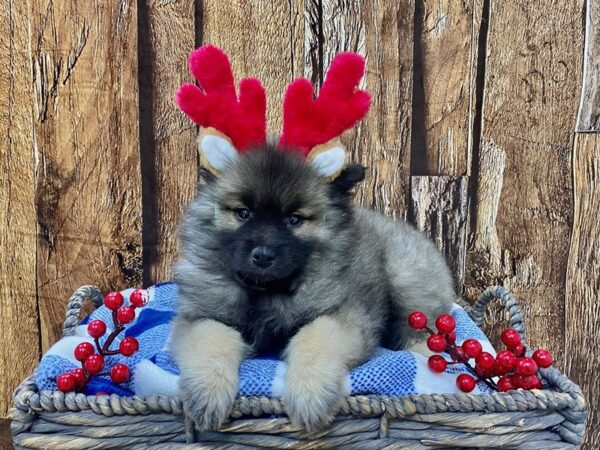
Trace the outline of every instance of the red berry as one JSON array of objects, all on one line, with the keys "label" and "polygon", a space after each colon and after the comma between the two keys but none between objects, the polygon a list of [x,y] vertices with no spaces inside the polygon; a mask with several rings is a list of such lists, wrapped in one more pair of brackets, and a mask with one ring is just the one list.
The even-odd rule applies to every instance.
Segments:
[{"label": "red berry", "polygon": [[494,357],[489,353],[487,352],[482,352],[476,359],[476,365],[482,369],[486,371],[492,369],[495,361]]},{"label": "red berry", "polygon": [[112,368],[110,372],[110,376],[113,382],[118,384],[126,382],[129,378],[130,374],[129,368],[123,364],[115,364]]},{"label": "red berry", "polygon": [[522,375],[518,374],[515,374],[511,376],[511,380],[515,388],[523,388],[523,384],[524,378]]},{"label": "red berry", "polygon": [[438,355],[433,355],[428,358],[428,365],[431,370],[439,373],[444,372],[447,366],[447,362],[442,356]]},{"label": "red berry", "polygon": [[90,355],[94,354],[95,350],[93,345],[89,342],[82,342],[76,346],[74,352],[74,356],[78,361],[82,362],[86,360]]},{"label": "red berry", "polygon": [[534,378],[534,384],[532,388],[533,389],[542,389],[543,386],[541,381],[539,377],[535,375],[531,376]]},{"label": "red berry", "polygon": [[501,392],[505,392],[516,389],[515,388],[515,387],[511,378],[511,377],[507,376],[503,376],[498,382],[497,384],[498,388]]},{"label": "red berry", "polygon": [[472,375],[466,374],[460,374],[456,379],[456,384],[459,389],[463,392],[470,392],[475,388],[476,384],[476,382]]},{"label": "red berry", "polygon": [[76,384],[77,388],[83,387],[85,384],[85,375],[83,369],[79,368],[72,370],[70,373],[74,376],[76,380]]},{"label": "red berry", "polygon": [[442,333],[449,333],[455,330],[456,324],[454,320],[450,315],[445,314],[438,317],[435,322],[437,329]]},{"label": "red berry", "polygon": [[446,340],[449,345],[454,345],[456,341],[456,333],[453,331],[447,334],[446,335]]},{"label": "red berry", "polygon": [[87,330],[89,335],[95,338],[99,338],[103,336],[106,332],[106,324],[101,320],[92,320],[88,325],[88,326]]},{"label": "red berry", "polygon": [[518,344],[517,346],[511,349],[514,354],[518,357],[521,357],[525,355],[525,346],[522,344]]},{"label": "red berry", "polygon": [[139,348],[139,344],[136,338],[132,337],[126,337],[119,343],[119,350],[122,355],[128,357],[134,354]]},{"label": "red berry", "polygon": [[496,356],[496,360],[501,368],[505,369],[510,370],[514,368],[517,361],[517,357],[509,350],[504,350],[499,352]]},{"label": "red berry", "polygon": [[536,362],[539,367],[546,368],[551,366],[553,359],[551,353],[547,350],[539,349],[534,352],[532,356],[533,360]]},{"label": "red berry", "polygon": [[411,313],[408,317],[408,322],[410,327],[416,330],[424,329],[426,327],[427,323],[427,318],[426,316],[423,312],[417,311]]},{"label": "red berry", "polygon": [[103,369],[104,365],[104,357],[98,354],[94,354],[87,358],[84,363],[84,367],[89,373],[93,375],[99,373]]},{"label": "red berry", "polygon": [[135,289],[131,294],[129,300],[131,305],[135,307],[141,307],[145,306],[148,302],[148,297],[146,291],[142,289]]},{"label": "red berry", "polygon": [[534,375],[538,369],[537,365],[534,360],[528,357],[524,357],[518,359],[515,367],[518,374],[526,376],[530,375]]},{"label": "red berry", "polygon": [[75,376],[71,373],[66,373],[59,376],[56,381],[57,387],[60,391],[65,392],[69,392],[75,390],[77,386],[77,382]]},{"label": "red berry", "polygon": [[489,370],[486,370],[477,365],[475,367],[475,371],[478,376],[483,378],[487,378],[491,376],[490,375]]},{"label": "red berry", "polygon": [[473,358],[477,358],[481,354],[482,350],[482,346],[480,342],[475,339],[468,339],[463,342],[462,347],[468,357]]},{"label": "red berry", "polygon": [[430,350],[436,352],[443,352],[446,348],[447,344],[446,340],[442,335],[438,334],[434,334],[430,336],[429,337],[427,341],[427,345]]},{"label": "red berry", "polygon": [[491,377],[498,376],[503,374],[506,373],[499,365],[495,359],[491,367],[492,368],[488,369],[489,375]]},{"label": "red berry", "polygon": [[502,332],[501,339],[502,341],[507,347],[512,348],[516,347],[517,345],[521,343],[521,338],[519,334],[516,330],[512,329],[507,329]]},{"label": "red berry", "polygon": [[133,307],[129,306],[124,306],[126,307],[121,307],[117,312],[117,320],[122,324],[127,324],[131,322],[135,317],[135,311]]},{"label": "red berry", "polygon": [[520,387],[524,389],[533,389],[538,384],[539,380],[536,375],[529,375],[525,376],[522,376],[522,378],[520,382]]},{"label": "red berry", "polygon": [[104,300],[104,304],[108,309],[112,310],[116,310],[122,306],[124,301],[123,295],[119,292],[110,292],[105,296]]},{"label": "red berry", "polygon": [[511,370],[499,364],[497,360],[496,360],[491,370],[492,371],[494,376],[498,376],[508,374]]},{"label": "red berry", "polygon": [[462,348],[463,347],[455,347],[450,350],[450,354],[453,361],[458,361],[463,362],[468,361],[469,358],[467,356],[465,352]]}]

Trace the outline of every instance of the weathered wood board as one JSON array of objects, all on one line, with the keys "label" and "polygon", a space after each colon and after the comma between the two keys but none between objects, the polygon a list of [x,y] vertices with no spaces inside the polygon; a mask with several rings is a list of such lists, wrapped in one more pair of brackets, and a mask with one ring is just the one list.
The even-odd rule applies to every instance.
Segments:
[{"label": "weathered wood board", "polygon": [[36,223],[34,197],[36,164],[32,126],[32,88],[30,71],[28,19],[27,3],[17,0],[0,3],[0,22],[5,25],[7,31],[0,34],[0,126],[0,381],[0,418],[6,414],[13,389],[35,368],[40,352],[35,268],[36,254]]},{"label": "weathered wood board", "polygon": [[196,37],[194,0],[179,0],[167,2],[147,1],[138,2],[140,22],[139,36],[140,90],[140,146],[143,198],[143,245],[144,285],[171,279],[171,267],[177,256],[178,245],[177,234],[183,209],[194,196],[197,178],[197,163],[196,128],[175,105],[174,94],[181,84],[193,81],[188,69],[187,56],[194,49]]},{"label": "weathered wood board", "polygon": [[412,114],[411,110],[412,96],[414,13],[414,0],[404,0],[393,2],[350,2],[325,0],[322,5],[323,25],[322,29],[324,46],[322,51],[324,72],[335,54],[340,51],[355,51],[366,56],[367,62],[365,86],[373,95],[371,110],[364,121],[353,132],[349,132],[343,141],[352,152],[352,160],[367,166],[367,178],[357,191],[357,199],[360,204],[377,209],[394,217],[407,218],[409,200],[411,135]]},{"label": "weathered wood board", "polygon": [[468,200],[468,182],[467,177],[437,176],[412,176],[411,181],[411,220],[417,228],[432,240],[444,255],[452,271],[454,278],[455,289],[458,296],[462,297],[464,283],[466,252],[466,243]]},{"label": "weathered wood board", "polygon": [[584,60],[583,65],[583,79],[577,124],[576,128],[578,132],[600,132],[600,2],[593,0],[586,0],[586,31],[585,46],[583,56]]},{"label": "weathered wood board", "polygon": [[[565,280],[572,219],[571,164],[573,134],[581,74],[582,29],[580,1],[549,2],[542,8],[534,2],[505,1],[492,3],[490,11],[481,135],[478,166],[477,201],[474,211],[477,226],[472,232],[474,244],[469,253],[467,291],[470,298],[474,298],[487,285],[501,283],[511,289],[522,300],[529,329],[529,340],[533,346],[542,345],[554,349],[560,368],[563,362],[565,336],[564,311]],[[502,188],[499,193],[494,187],[485,198],[480,193],[484,178]],[[495,155],[490,157],[505,161],[501,166],[485,158],[488,150]],[[481,203],[490,200],[492,204]]]},{"label": "weathered wood board", "polygon": [[478,41],[473,39],[472,32],[474,16],[473,1],[433,0],[417,2],[415,25],[414,53],[415,77],[413,95],[413,150],[411,174],[416,175],[447,175],[458,176],[467,174],[469,170],[471,147],[470,131],[471,90],[475,89],[474,82],[470,75],[476,56],[473,47],[477,47]]},{"label": "weathered wood board", "polygon": [[38,301],[41,324],[42,349],[46,350],[58,337],[67,299],[72,290],[83,284],[98,284],[104,291],[140,284],[142,271],[141,196],[139,158],[136,6],[134,2],[113,0],[100,3],[71,1],[32,0],[30,16],[31,63],[33,69],[34,151],[37,164],[36,201],[38,229],[37,262]]},{"label": "weathered wood board", "polygon": [[574,186],[574,215],[567,274],[565,308],[565,370],[573,380],[580,384],[590,403],[591,410],[588,422],[587,449],[600,448],[600,420],[598,406],[600,395],[600,380],[597,373],[600,366],[600,355],[597,350],[600,343],[600,302],[600,239],[598,228],[600,221],[600,134],[577,134],[575,140],[573,162]]}]

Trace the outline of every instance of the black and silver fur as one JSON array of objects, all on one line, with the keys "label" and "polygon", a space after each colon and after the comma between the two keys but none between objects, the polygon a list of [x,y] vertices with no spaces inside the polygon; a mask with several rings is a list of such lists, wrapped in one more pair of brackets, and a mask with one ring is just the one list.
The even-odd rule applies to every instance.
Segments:
[{"label": "black and silver fur", "polygon": [[181,290],[172,349],[182,373],[180,387],[187,411],[202,429],[216,429],[228,415],[237,390],[237,369],[241,359],[252,354],[281,354],[288,363],[285,404],[292,421],[308,429],[320,428],[331,421],[342,393],[341,385],[348,371],[369,357],[376,346],[422,349],[423,335],[412,332],[407,325],[407,315],[414,310],[424,311],[430,318],[448,312],[455,298],[451,276],[443,257],[432,243],[409,225],[352,205],[351,189],[364,178],[364,167],[350,164],[334,181],[326,181],[294,153],[268,148],[246,153],[220,176],[205,174],[198,196],[187,208],[181,232],[181,258],[173,272]]}]

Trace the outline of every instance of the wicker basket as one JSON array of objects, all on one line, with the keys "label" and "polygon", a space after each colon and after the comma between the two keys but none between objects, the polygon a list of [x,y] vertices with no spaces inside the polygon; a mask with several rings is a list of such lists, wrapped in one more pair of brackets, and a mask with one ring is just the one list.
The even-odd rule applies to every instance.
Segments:
[{"label": "wicker basket", "polygon": [[[418,395],[396,398],[384,396],[350,396],[345,398],[339,417],[329,428],[320,432],[309,434],[292,425],[285,416],[285,408],[280,398],[242,397],[237,400],[229,422],[218,432],[197,432],[191,421],[185,419],[179,398],[159,396],[146,397],[92,396],[76,393],[38,391],[32,376],[25,380],[14,393],[14,405],[10,412],[15,448],[88,449],[123,448],[144,449],[212,448],[225,449],[274,448],[298,449],[329,448],[356,449],[504,448],[537,449],[578,449],[584,434],[587,413],[585,400],[579,387],[553,367],[540,372],[551,389],[526,391],[520,390],[506,393]],[[502,286],[487,289],[469,312],[476,324],[481,326],[486,306],[493,298],[500,300],[508,312],[511,325],[523,335],[525,330],[519,308],[514,298]],[[91,298],[97,306],[102,300],[100,290],[87,286],[77,290],[69,301],[63,335],[73,334],[84,301]]]}]

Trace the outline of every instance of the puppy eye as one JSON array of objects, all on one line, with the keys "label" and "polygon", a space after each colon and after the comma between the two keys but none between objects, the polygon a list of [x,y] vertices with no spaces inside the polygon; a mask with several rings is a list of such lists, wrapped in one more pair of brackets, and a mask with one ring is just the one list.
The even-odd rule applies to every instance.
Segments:
[{"label": "puppy eye", "polygon": [[239,208],[234,210],[235,213],[237,218],[244,221],[249,219],[251,215],[250,211],[246,208]]},{"label": "puppy eye", "polygon": [[296,227],[302,224],[303,220],[303,219],[300,215],[296,214],[292,214],[294,215],[290,215],[287,219],[290,226]]}]

